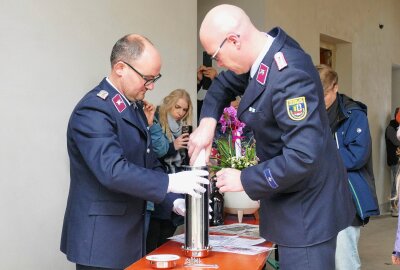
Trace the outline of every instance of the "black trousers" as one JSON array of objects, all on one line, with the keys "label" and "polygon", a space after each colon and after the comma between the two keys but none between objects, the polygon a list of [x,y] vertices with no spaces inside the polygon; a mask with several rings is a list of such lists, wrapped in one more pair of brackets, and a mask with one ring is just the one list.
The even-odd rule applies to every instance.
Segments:
[{"label": "black trousers", "polygon": [[110,268],[106,268],[98,267],[88,266],[77,264],[76,265],[76,270],[124,270],[122,269]]},{"label": "black trousers", "polygon": [[166,242],[167,242],[169,237],[173,236],[175,232],[177,227],[170,221],[172,220],[164,220],[155,218],[151,218],[150,221],[149,228],[146,240],[146,253],[150,253],[151,252]]}]

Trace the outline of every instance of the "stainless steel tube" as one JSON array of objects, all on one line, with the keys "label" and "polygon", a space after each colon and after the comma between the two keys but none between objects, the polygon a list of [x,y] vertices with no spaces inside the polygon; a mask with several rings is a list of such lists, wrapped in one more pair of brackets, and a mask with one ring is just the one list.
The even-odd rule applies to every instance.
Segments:
[{"label": "stainless steel tube", "polygon": [[[185,195],[186,212],[185,217],[185,245],[182,247],[186,257],[206,257],[209,253],[210,249],[209,244],[209,194],[209,185],[201,185],[206,189],[205,193],[201,194],[201,198],[195,198],[190,195]],[[207,170],[207,166],[197,167],[189,166],[185,166],[185,170]]]}]

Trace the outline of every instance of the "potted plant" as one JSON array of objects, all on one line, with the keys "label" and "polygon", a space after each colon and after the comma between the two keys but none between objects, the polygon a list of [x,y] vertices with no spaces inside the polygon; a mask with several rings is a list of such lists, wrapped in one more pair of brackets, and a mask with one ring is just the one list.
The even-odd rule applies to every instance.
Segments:
[{"label": "potted plant", "polygon": [[[245,136],[244,132],[245,124],[239,121],[237,117],[237,112],[235,108],[231,106],[224,109],[224,111],[219,121],[219,125],[217,129],[211,156],[212,164],[211,169],[214,173],[223,168],[232,168],[240,170],[257,164],[258,162],[255,149],[255,143],[253,136]],[[259,209],[259,201],[254,201],[250,199],[246,193],[244,191],[240,192],[224,192],[224,212],[231,214],[237,214],[240,223],[242,220],[243,214],[253,214]]]}]

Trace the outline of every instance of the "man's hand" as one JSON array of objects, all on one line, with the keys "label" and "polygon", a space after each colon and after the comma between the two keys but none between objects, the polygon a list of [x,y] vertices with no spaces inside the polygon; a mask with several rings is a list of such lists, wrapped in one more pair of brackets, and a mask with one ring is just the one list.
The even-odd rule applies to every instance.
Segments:
[{"label": "man's hand", "polygon": [[153,124],[154,117],[155,111],[156,109],[154,105],[150,103],[145,100],[143,100],[143,109],[147,119],[149,126],[152,126]]},{"label": "man's hand", "polygon": [[216,173],[217,179],[217,181],[216,186],[219,188],[220,192],[236,192],[243,191],[244,189],[242,185],[240,177],[241,177],[241,171],[236,169],[226,168],[221,170]]},{"label": "man's hand", "polygon": [[203,193],[207,190],[200,184],[209,184],[209,180],[203,177],[208,175],[208,171],[202,170],[193,170],[191,171],[185,171],[177,173],[168,174],[169,178],[168,192],[179,193],[184,194],[188,194],[196,198],[200,198],[202,196],[198,193]]},{"label": "man's hand", "polygon": [[203,118],[200,123],[199,127],[190,135],[188,146],[188,152],[190,157],[190,164],[193,165],[197,157],[202,149],[205,149],[206,162],[208,162],[211,151],[211,148],[215,130],[217,123],[216,119],[210,118]]},{"label": "man's hand", "polygon": [[399,157],[400,157],[400,147],[397,147],[396,152],[396,156]]}]

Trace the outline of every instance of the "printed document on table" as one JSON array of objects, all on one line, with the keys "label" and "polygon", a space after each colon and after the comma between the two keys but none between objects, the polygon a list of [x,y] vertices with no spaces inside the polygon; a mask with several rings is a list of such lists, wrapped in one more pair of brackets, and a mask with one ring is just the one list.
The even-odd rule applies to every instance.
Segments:
[{"label": "printed document on table", "polygon": [[217,247],[212,247],[212,251],[219,252],[227,252],[239,254],[248,255],[255,255],[260,253],[269,251],[273,249],[275,249],[270,247],[250,246],[235,247],[231,246],[215,246]]},{"label": "printed document on table", "polygon": [[[216,235],[209,235],[209,244],[212,248],[213,251],[220,252],[229,252],[233,253],[250,255],[254,255],[271,250],[273,248],[253,246],[264,242],[265,240],[261,238],[256,239],[244,238],[236,236]],[[181,243],[185,243],[184,234],[181,234],[168,238],[174,241]]]},{"label": "printed document on table", "polygon": [[228,234],[256,238],[260,238],[259,231],[259,226],[257,225],[248,224],[240,223],[234,223],[236,224],[225,225],[210,227],[209,230],[211,232]]}]

